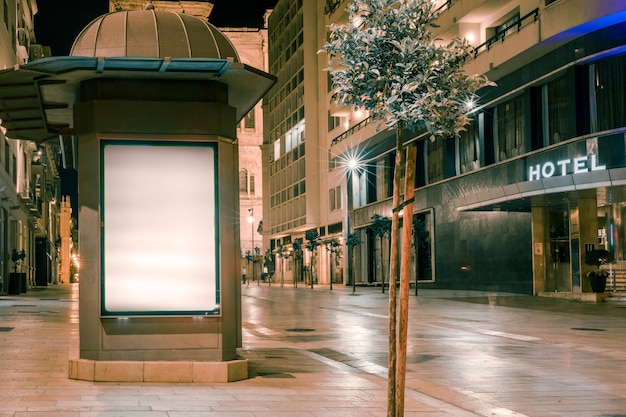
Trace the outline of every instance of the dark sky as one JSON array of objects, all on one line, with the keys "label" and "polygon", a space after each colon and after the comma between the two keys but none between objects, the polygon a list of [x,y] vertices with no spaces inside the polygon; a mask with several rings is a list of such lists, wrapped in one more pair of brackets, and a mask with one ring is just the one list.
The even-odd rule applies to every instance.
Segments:
[{"label": "dark sky", "polygon": [[[37,0],[39,11],[35,18],[35,25],[37,41],[41,44],[51,46],[53,56],[68,56],[73,41],[82,29],[90,22],[97,17],[108,12],[109,0]],[[209,21],[217,26],[224,27],[260,27],[262,23],[262,16],[267,8],[272,8],[278,0],[213,0],[214,8]]]}]

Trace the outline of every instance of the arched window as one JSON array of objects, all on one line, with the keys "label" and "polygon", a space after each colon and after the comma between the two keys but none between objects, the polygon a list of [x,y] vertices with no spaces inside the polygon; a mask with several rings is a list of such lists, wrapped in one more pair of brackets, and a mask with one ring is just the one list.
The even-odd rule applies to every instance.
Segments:
[{"label": "arched window", "polygon": [[241,169],[239,173],[239,191],[242,192],[247,192],[247,170],[245,169]]},{"label": "arched window", "polygon": [[239,175],[239,189],[240,193],[255,194],[255,179],[254,175],[249,174],[245,168],[240,170]]}]

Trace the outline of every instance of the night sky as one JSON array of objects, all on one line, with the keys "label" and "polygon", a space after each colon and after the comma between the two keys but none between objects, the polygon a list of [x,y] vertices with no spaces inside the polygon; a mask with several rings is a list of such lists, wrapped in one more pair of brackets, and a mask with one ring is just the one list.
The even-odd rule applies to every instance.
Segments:
[{"label": "night sky", "polygon": [[[51,46],[53,56],[63,56],[68,55],[74,40],[81,30],[90,22],[97,17],[108,12],[109,0],[37,0],[39,11],[35,18],[35,25],[37,42],[41,44]],[[214,8],[209,20],[213,24],[220,27],[260,27],[262,23],[262,17],[266,9],[271,8],[276,4],[278,0],[213,0]]]}]

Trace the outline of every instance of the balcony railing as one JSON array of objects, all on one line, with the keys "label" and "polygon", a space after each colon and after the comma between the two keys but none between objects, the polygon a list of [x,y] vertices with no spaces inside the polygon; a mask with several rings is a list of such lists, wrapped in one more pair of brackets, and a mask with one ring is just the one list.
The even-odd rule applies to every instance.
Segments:
[{"label": "balcony railing", "polygon": [[505,37],[509,34],[511,30],[516,29],[518,33],[524,25],[531,23],[535,23],[539,18],[539,9],[537,8],[524,16],[515,22],[505,27],[498,33],[490,38],[485,42],[477,46],[474,51],[474,58],[481,52],[490,50],[492,45],[499,41],[504,41]]},{"label": "balcony railing", "polygon": [[36,217],[40,217],[41,215],[42,201],[37,195],[36,191],[31,185],[30,181],[25,180],[22,185],[19,195],[20,198],[24,204],[28,209],[30,214]]},{"label": "balcony railing", "polygon": [[333,139],[331,142],[331,147],[342,141],[351,135],[363,128],[369,125],[373,120],[371,116],[365,119],[352,127]]}]

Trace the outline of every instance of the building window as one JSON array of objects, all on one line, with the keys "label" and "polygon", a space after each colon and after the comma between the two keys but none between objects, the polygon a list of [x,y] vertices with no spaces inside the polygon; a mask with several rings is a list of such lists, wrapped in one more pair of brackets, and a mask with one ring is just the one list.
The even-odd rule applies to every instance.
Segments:
[{"label": "building window", "polygon": [[328,115],[328,130],[329,132],[340,126],[341,122],[341,119],[338,117],[332,116],[329,110]]},{"label": "building window", "polygon": [[433,225],[433,211],[429,210],[414,215],[413,221],[414,255],[415,275],[418,281],[435,281],[434,260],[434,245],[433,238],[434,234]]},{"label": "building window", "polygon": [[433,141],[427,141],[427,147],[428,183],[433,183],[444,179],[444,166],[443,162],[444,148],[444,139],[441,139]]},{"label": "building window", "polygon": [[242,192],[247,192],[247,172],[245,169],[241,169],[239,173],[239,191]]},{"label": "building window", "polygon": [[239,193],[255,194],[255,180],[254,175],[249,174],[246,169],[241,169],[239,173]]},{"label": "building window", "polygon": [[550,145],[558,143],[567,138],[567,78],[563,76],[547,84],[544,88],[544,103],[545,114],[544,135],[547,139],[546,144]]},{"label": "building window", "polygon": [[502,161],[525,153],[526,149],[526,126],[525,97],[523,95],[496,107],[496,118],[497,130],[496,128],[499,161]]},{"label": "building window", "polygon": [[490,29],[489,31],[493,31],[493,35],[498,39],[502,39],[507,36],[517,32],[520,19],[520,15],[518,11],[516,11],[509,14],[501,24]]},{"label": "building window", "polygon": [[342,208],[342,199],[341,186],[337,186],[329,190],[329,207],[330,211],[338,210]]},{"label": "building window", "polygon": [[255,129],[255,111],[254,107],[251,111],[246,114],[244,121],[244,128],[249,129]]},{"label": "building window", "polygon": [[480,153],[479,152],[479,130],[477,120],[473,119],[470,124],[466,128],[466,130],[460,133],[459,140],[459,154],[460,172],[461,174],[475,170],[480,167],[479,157]]},{"label": "building window", "polygon": [[386,155],[382,158],[376,161],[375,167],[376,173],[375,172],[376,190],[376,200],[381,201],[393,195],[393,176],[395,163],[394,158],[394,154],[392,153]]},{"label": "building window", "polygon": [[596,115],[597,131],[601,131],[626,126],[626,76],[624,75],[626,70],[626,56],[621,56],[601,61],[595,64],[595,80],[594,84],[596,108]]}]

